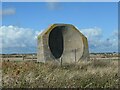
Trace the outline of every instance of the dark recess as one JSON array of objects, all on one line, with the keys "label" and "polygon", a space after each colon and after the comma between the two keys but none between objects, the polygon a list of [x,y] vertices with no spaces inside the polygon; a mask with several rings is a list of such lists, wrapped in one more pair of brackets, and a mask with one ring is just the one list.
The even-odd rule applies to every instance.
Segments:
[{"label": "dark recess", "polygon": [[49,45],[51,52],[56,59],[60,58],[63,52],[64,47],[63,46],[63,33],[62,33],[65,28],[65,26],[57,26],[59,27],[56,27],[50,32],[49,37]]}]

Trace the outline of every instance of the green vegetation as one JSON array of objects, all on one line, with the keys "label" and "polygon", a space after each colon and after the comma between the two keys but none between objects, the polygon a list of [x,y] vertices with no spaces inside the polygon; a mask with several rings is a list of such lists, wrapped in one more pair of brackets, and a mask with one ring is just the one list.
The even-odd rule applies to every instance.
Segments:
[{"label": "green vegetation", "polygon": [[46,64],[29,61],[20,62],[14,61],[3,61],[2,67],[3,73],[3,87],[6,88],[39,88],[46,87],[54,88],[52,87],[59,88],[57,87],[66,88],[78,88],[76,87],[83,88],[117,88],[118,86],[118,61],[116,60],[93,60],[91,61],[82,61],[78,63],[74,64],[66,64],[61,67],[62,66],[55,65],[52,63],[46,63]]},{"label": "green vegetation", "polygon": [[38,36],[37,39],[40,40],[41,38],[41,36]]}]

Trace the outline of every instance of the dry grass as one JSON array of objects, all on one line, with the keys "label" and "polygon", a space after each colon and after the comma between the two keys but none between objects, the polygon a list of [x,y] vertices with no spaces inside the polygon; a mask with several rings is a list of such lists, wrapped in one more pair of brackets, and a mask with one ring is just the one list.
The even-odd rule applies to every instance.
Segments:
[{"label": "dry grass", "polygon": [[91,61],[80,61],[79,63],[75,64],[66,64],[61,67],[53,64],[46,64],[29,61],[23,62],[19,62],[13,61],[15,62],[9,61],[10,62],[4,61],[2,67],[3,73],[3,87],[6,88],[38,88],[47,87],[54,88],[52,87],[59,88],[57,87],[66,88],[78,88],[76,87],[83,88],[117,88],[118,86],[118,60],[95,60]]}]

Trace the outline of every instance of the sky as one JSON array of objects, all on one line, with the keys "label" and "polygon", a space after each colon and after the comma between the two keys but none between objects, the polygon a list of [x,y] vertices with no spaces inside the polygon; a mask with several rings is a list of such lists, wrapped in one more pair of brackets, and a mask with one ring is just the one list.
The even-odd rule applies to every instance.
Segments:
[{"label": "sky", "polygon": [[56,23],[62,23],[71,24],[78,28],[88,39],[89,49],[90,52],[117,52],[118,50],[118,3],[116,2],[55,2],[57,3],[51,2],[36,2],[32,3],[28,2],[3,2],[2,5],[2,10],[0,13],[1,16],[2,14],[2,25],[0,28],[0,38],[2,38],[2,43],[1,41],[0,46],[2,49],[2,53],[30,53],[37,52],[37,36],[43,31],[50,25]]}]

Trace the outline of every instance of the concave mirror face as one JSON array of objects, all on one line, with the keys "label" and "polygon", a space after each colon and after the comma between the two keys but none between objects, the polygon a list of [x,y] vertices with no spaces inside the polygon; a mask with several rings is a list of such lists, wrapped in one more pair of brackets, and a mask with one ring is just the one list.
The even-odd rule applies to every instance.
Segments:
[{"label": "concave mirror face", "polygon": [[59,26],[55,27],[50,33],[49,36],[49,47],[51,51],[51,52],[56,59],[60,58],[63,52],[63,47],[64,49],[63,44],[63,36],[62,31],[63,31],[65,27],[63,26]]}]

